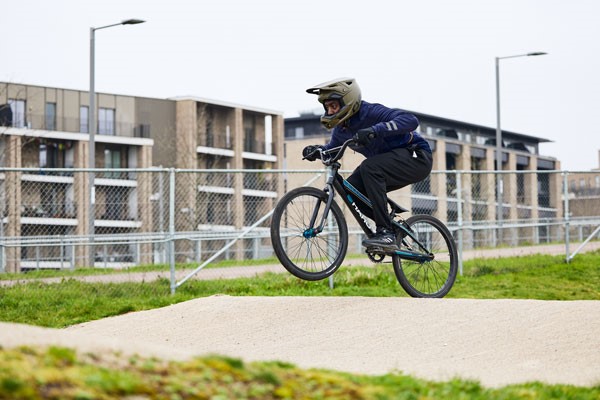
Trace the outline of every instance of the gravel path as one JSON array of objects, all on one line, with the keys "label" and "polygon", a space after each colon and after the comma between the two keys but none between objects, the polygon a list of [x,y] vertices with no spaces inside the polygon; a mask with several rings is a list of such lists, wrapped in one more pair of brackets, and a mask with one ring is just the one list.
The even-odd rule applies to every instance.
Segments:
[{"label": "gravel path", "polygon": [[0,345],[7,347],[23,344],[60,344],[86,351],[100,352],[109,349],[169,359],[178,359],[214,353],[251,360],[282,360],[307,368],[313,367],[367,374],[382,374],[395,371],[433,380],[446,380],[456,377],[474,379],[489,387],[532,381],[590,386],[600,384],[600,301],[584,301],[481,300],[342,297],[244,297],[215,296],[194,300],[151,311],[138,312],[91,322],[60,330],[0,323]]}]

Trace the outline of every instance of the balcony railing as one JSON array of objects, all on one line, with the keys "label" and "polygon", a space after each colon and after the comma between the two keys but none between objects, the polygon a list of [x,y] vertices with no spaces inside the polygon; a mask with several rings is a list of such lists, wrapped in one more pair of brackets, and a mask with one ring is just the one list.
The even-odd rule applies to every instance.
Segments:
[{"label": "balcony railing", "polygon": [[253,138],[246,138],[244,141],[244,152],[250,152],[260,154],[274,154],[274,145],[272,142],[268,142],[257,140]]},{"label": "balcony railing", "polygon": [[[34,130],[38,130],[59,131],[77,133],[89,133],[89,128],[88,121],[70,117],[57,117],[53,119],[47,119],[45,115],[31,114],[25,115],[25,123],[14,127],[23,128]],[[132,123],[119,122],[115,122],[112,131],[106,132],[106,129],[97,129],[97,134],[101,135],[105,134],[118,136],[137,137],[149,137],[150,125],[136,125]],[[0,121],[0,126],[5,127],[13,127],[13,123],[6,123],[6,121]]]},{"label": "balcony railing", "polygon": [[37,204],[25,204],[21,206],[21,217],[42,218],[76,218],[77,211],[77,207],[75,203],[67,204],[57,204],[39,203]]},{"label": "balcony railing", "polygon": [[201,146],[214,148],[227,149],[233,149],[233,143],[230,137],[229,140],[225,134],[204,134],[199,136],[198,141],[198,145]]}]

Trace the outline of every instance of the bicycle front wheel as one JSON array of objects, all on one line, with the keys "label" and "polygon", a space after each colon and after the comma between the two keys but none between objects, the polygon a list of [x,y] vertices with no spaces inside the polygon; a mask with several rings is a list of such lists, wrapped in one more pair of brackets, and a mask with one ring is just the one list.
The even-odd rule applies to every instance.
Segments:
[{"label": "bicycle front wheel", "polygon": [[311,187],[302,187],[293,190],[284,195],[275,208],[271,223],[271,241],[276,255],[284,267],[295,276],[302,279],[312,281],[323,279],[334,273],[341,264],[347,251],[348,239],[347,225],[340,207],[333,201],[326,217],[322,232],[318,232],[311,224],[316,225],[322,221],[328,196],[324,191]]},{"label": "bicycle front wheel", "polygon": [[456,278],[458,265],[458,257],[456,247],[450,232],[442,222],[430,215],[416,215],[405,220],[415,238],[407,236],[397,241],[401,249],[407,249],[417,252],[430,253],[434,258],[430,261],[415,261],[403,259],[396,255],[392,257],[395,274],[400,284],[407,293],[413,297],[442,298],[451,290]]}]

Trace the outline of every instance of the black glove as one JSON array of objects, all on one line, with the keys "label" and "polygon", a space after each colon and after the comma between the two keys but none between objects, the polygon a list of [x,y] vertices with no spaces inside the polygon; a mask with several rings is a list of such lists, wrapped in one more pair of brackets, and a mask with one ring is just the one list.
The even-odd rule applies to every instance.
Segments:
[{"label": "black glove", "polygon": [[370,128],[361,129],[354,134],[353,138],[357,144],[362,145],[364,146],[369,144],[376,136],[376,133],[372,127],[368,127]]},{"label": "black glove", "polygon": [[303,158],[309,161],[315,161],[320,155],[318,151],[318,150],[322,148],[322,146],[316,145],[309,145],[304,148],[302,152]]}]

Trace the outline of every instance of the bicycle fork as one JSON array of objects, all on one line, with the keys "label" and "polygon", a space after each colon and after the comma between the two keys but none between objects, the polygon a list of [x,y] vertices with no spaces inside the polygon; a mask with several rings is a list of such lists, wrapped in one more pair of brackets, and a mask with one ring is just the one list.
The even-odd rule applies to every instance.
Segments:
[{"label": "bicycle fork", "polygon": [[334,192],[331,187],[328,186],[324,191],[328,194],[327,202],[326,202],[324,211],[318,225],[315,227],[320,209],[322,205],[322,200],[317,198],[316,202],[309,226],[303,233],[304,238],[314,238],[323,231],[333,200]]}]

